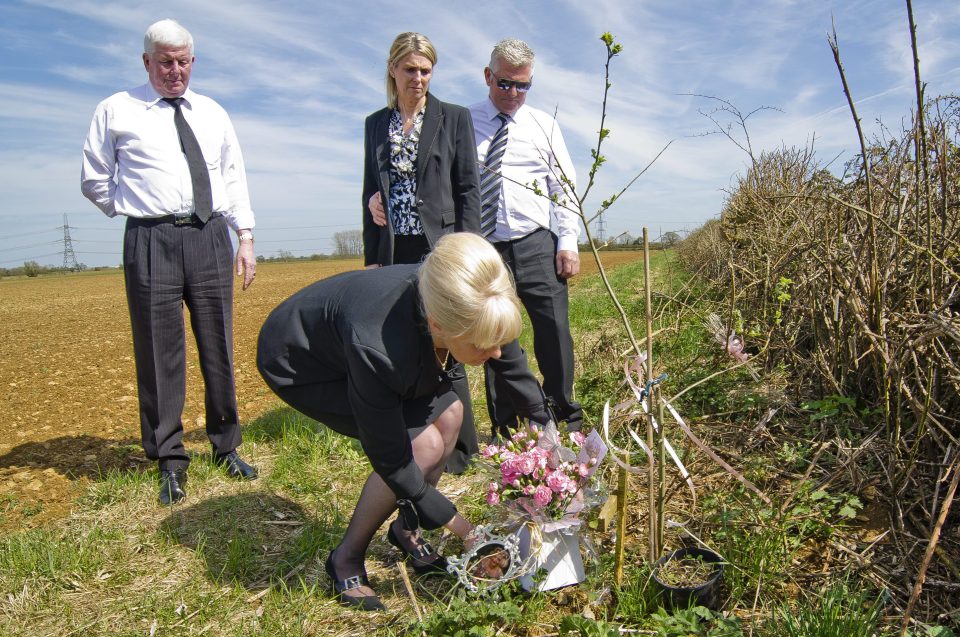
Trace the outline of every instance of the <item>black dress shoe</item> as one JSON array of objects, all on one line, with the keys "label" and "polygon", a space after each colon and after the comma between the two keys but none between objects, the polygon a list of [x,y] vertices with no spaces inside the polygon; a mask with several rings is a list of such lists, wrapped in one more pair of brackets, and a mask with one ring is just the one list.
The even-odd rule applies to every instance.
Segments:
[{"label": "black dress shoe", "polygon": [[[446,558],[438,554],[429,543],[421,537],[417,537],[414,549],[406,549],[394,531],[393,523],[388,526],[387,541],[404,554],[404,559],[408,559],[415,572],[420,575],[431,573],[447,573],[447,562]],[[431,556],[437,556],[431,561],[426,560]]]},{"label": "black dress shoe", "polygon": [[183,488],[187,480],[186,468],[177,468],[179,469],[160,470],[160,485],[159,501],[161,505],[168,506],[180,501],[186,496],[185,492]]},{"label": "black dress shoe", "polygon": [[242,460],[235,450],[225,454],[215,456],[215,463],[219,466],[225,467],[227,472],[230,477],[241,480],[253,480],[258,477],[258,473],[256,469]]},{"label": "black dress shoe", "polygon": [[332,550],[325,562],[325,569],[332,582],[335,593],[339,603],[344,606],[356,608],[365,611],[383,611],[387,610],[376,595],[356,596],[345,595],[344,592],[365,586],[369,586],[369,581],[365,574],[353,576],[342,580],[337,575],[332,562]]}]

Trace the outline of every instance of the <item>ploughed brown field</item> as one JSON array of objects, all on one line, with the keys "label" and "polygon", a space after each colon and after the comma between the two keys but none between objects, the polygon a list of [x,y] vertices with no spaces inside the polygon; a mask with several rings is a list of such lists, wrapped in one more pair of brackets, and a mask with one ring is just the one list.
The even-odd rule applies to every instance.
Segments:
[{"label": "ploughed brown field", "polygon": [[[72,501],[88,482],[109,471],[150,467],[139,445],[140,438],[134,364],[122,272],[109,271],[0,280],[0,530],[6,532],[39,525],[68,515]],[[245,292],[235,291],[235,361],[238,398],[242,422],[249,422],[278,402],[259,376],[255,363],[256,337],[265,318],[278,303],[306,285],[333,274],[362,267],[358,259],[258,264],[256,282]],[[203,389],[194,342],[188,326],[187,391],[184,419],[188,449],[209,452],[203,425]],[[604,253],[605,269],[639,259],[639,252],[626,251]],[[583,253],[581,277],[597,272],[591,255]]]}]

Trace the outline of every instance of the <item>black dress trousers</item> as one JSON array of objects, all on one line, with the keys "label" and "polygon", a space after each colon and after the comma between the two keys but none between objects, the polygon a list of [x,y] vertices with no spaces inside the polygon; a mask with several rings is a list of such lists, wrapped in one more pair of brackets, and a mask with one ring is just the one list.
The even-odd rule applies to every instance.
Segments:
[{"label": "black dress trousers", "polygon": [[[572,397],[574,373],[573,342],[569,326],[568,310],[569,306],[567,281],[556,274],[557,237],[547,229],[542,228],[520,239],[493,243],[514,276],[518,295],[530,318],[533,332],[534,352],[543,381],[543,390],[553,407],[557,419],[566,422],[569,430],[579,430],[582,424],[582,408]],[[487,402],[495,434],[506,435],[506,428],[516,428],[518,423],[516,410],[506,397],[505,380],[493,365],[487,363],[485,371]]]},{"label": "black dress trousers", "polygon": [[190,462],[183,445],[182,413],[185,401],[186,375],[186,355],[183,307],[187,306],[196,340],[205,390],[206,431],[216,454],[228,453],[239,446],[241,439],[234,378],[232,306],[233,298],[233,250],[225,218],[217,214],[205,224],[180,225],[128,218],[124,238],[123,261],[127,297],[131,322],[137,375],[142,441],[147,458],[159,461],[161,470],[184,467]]}]

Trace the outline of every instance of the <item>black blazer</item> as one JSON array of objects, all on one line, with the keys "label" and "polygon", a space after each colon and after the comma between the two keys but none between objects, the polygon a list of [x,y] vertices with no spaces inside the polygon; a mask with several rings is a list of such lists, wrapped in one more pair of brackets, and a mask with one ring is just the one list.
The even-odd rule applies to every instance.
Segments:
[{"label": "black blazer", "polygon": [[[414,460],[403,412],[403,400],[434,395],[443,380],[422,309],[417,284],[417,265],[398,265],[389,267],[347,272],[315,283],[298,292],[275,308],[260,331],[256,365],[272,390],[284,387],[343,382],[348,405],[356,424],[362,446],[373,467],[397,496],[413,501],[424,528],[434,528],[448,522],[456,510],[442,494],[426,482]],[[535,422],[544,423],[549,419],[541,387],[526,365],[526,355],[516,340],[502,347],[501,359],[488,362],[508,379],[507,392],[517,412]]]},{"label": "black blazer", "polygon": [[[429,93],[419,140],[416,167],[417,190],[415,203],[430,247],[443,235],[459,231],[480,232],[480,203],[476,144],[470,111],[462,106],[442,102]],[[374,225],[368,205],[369,198],[379,190],[386,211],[390,188],[390,146],[388,135],[391,108],[384,108],[367,117],[365,124],[364,179],[362,197],[364,258],[365,264],[391,265],[393,261],[393,228],[388,211],[387,226]]]}]

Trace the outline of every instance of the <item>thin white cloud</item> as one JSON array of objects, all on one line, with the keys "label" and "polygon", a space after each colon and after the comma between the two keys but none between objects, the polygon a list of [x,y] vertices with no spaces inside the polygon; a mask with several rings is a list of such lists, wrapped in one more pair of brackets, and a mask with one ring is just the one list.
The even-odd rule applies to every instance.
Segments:
[{"label": "thin white cloud", "polygon": [[[563,0],[551,3],[493,0],[480,6],[434,0],[400,5],[372,0],[322,5],[294,0],[269,2],[172,0],[160,6],[144,0],[12,0],[0,6],[0,44],[8,62],[0,70],[0,100],[17,108],[0,109],[0,218],[8,218],[29,206],[33,214],[18,224],[44,232],[62,222],[62,213],[111,228],[119,240],[122,222],[107,220],[78,194],[79,151],[95,104],[106,96],[146,81],[140,57],[143,29],[156,18],[175,17],[195,35],[198,61],[191,86],[221,102],[231,114],[245,153],[253,202],[258,214],[258,249],[330,250],[329,236],[337,229],[359,225],[363,118],[384,105],[383,78],[388,47],[396,34],[410,29],[428,34],[441,56],[431,88],[442,99],[467,105],[487,96],[481,73],[494,43],[503,36],[519,37],[529,42],[539,57],[529,103],[550,112],[556,110],[583,185],[599,126],[605,54],[599,35],[609,29],[625,49],[613,62],[606,126],[613,132],[602,150],[608,158],[595,187],[597,201],[617,191],[673,139],[673,145],[606,215],[607,234],[639,233],[643,223],[661,231],[689,229],[720,211],[725,191],[748,161],[734,145],[717,135],[697,136],[712,125],[697,112],[711,103],[688,93],[718,95],[746,112],[767,105],[782,109],[751,118],[751,134],[757,152],[815,141],[818,158],[849,157],[858,146],[826,37],[835,19],[848,79],[868,135],[876,133],[878,119],[896,130],[915,103],[905,8],[885,0],[732,0],[726,3],[666,0]],[[914,0],[921,60],[928,96],[951,91],[960,83],[960,42],[953,35],[960,13],[956,0]],[[14,244],[0,236],[0,261],[32,256],[27,252],[7,253]],[[321,226],[316,235],[286,228]]]}]

